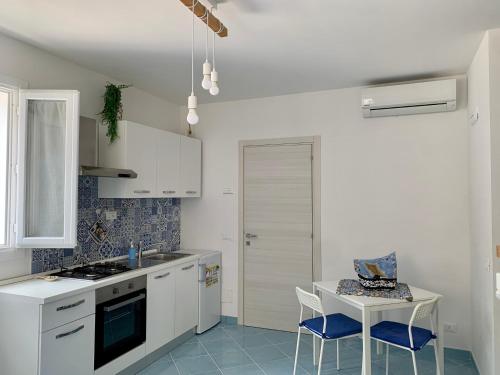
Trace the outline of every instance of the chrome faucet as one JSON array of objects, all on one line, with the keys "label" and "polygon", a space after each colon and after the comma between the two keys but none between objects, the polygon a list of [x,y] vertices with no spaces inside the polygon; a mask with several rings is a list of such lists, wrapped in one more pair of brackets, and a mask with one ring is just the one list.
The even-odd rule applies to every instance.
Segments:
[{"label": "chrome faucet", "polygon": [[138,244],[137,250],[138,258],[138,264],[140,268],[142,262],[143,248],[143,241],[139,241]]},{"label": "chrome faucet", "polygon": [[138,244],[137,248],[138,260],[138,266],[141,267],[141,264],[143,255],[143,251],[147,250],[155,246],[161,245],[164,244],[160,242],[160,243],[151,244],[145,247],[143,241],[139,241]]}]

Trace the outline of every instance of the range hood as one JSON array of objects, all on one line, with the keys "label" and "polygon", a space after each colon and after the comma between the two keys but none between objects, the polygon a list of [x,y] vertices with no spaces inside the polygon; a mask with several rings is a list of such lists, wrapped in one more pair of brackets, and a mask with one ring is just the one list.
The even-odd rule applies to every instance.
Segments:
[{"label": "range hood", "polygon": [[79,138],[79,145],[80,175],[85,176],[92,176],[114,178],[137,178],[137,173],[129,169],[122,169],[103,167],[98,167],[98,135],[97,120],[81,116],[80,115]]}]

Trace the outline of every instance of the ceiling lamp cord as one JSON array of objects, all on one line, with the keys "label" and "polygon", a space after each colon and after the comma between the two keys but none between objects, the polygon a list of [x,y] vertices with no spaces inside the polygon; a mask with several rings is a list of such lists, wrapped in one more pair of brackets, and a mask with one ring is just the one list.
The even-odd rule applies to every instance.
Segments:
[{"label": "ceiling lamp cord", "polygon": [[197,98],[194,94],[194,41],[195,25],[194,21],[195,17],[195,6],[198,2],[198,0],[192,0],[192,27],[191,50],[191,94],[188,98],[188,111],[187,120],[188,124],[193,125],[197,124],[199,122],[199,118],[196,112],[197,104]]},{"label": "ceiling lamp cord", "polygon": [[209,61],[208,62],[209,38],[209,19],[210,13],[207,8],[205,14],[201,19],[206,21],[206,46],[205,50],[206,54],[206,59],[203,65],[203,73],[202,88],[206,90],[210,89],[212,85],[211,78],[211,73],[212,67]]},{"label": "ceiling lamp cord", "polygon": [[218,73],[216,70],[215,49],[215,35],[221,32],[224,27],[219,21],[220,26],[218,27],[220,27],[219,31],[213,33],[212,57],[213,69],[211,73],[211,81],[210,94],[214,96],[218,95],[220,91],[219,87],[218,86]]}]

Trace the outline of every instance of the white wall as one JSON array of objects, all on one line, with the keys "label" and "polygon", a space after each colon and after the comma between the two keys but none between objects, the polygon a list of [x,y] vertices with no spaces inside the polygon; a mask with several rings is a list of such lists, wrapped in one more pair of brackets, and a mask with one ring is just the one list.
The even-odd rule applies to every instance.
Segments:
[{"label": "white wall", "polygon": [[[62,59],[44,51],[1,34],[0,35],[0,75],[14,78],[27,83],[29,88],[38,89],[75,89],[80,91],[80,106],[81,114],[88,117],[98,118],[97,112],[102,111],[104,88],[107,81],[117,82],[111,78],[84,68],[72,62]],[[175,131],[179,130],[179,107],[162,99],[132,87],[123,91],[124,119],[167,130]],[[21,251],[16,254],[0,254],[0,279],[24,274],[30,269],[29,257],[21,256],[28,252]]]},{"label": "white wall", "polygon": [[[107,81],[117,83],[114,79],[84,68],[72,62],[62,59],[47,52],[11,38],[0,33],[0,74],[19,79],[28,83],[30,89],[75,89],[80,91],[80,109],[83,116],[98,118],[97,113],[102,110],[103,102],[104,87]],[[163,129],[174,131],[178,129],[179,107],[171,103],[138,89],[132,87],[123,91],[124,119]]]},{"label": "white wall", "polygon": [[[470,322],[470,247],[468,213],[468,138],[465,81],[461,76],[459,108],[457,112],[363,120],[360,109],[360,88],[355,88],[224,103],[201,105],[199,111],[201,121],[195,128],[195,135],[203,140],[203,197],[199,200],[182,200],[181,239],[183,248],[218,248],[223,250],[223,288],[226,301],[223,305],[223,314],[237,316],[237,242],[238,141],[252,139],[320,135],[322,146],[322,213],[322,257],[323,279],[354,278],[352,258],[381,256],[392,250],[397,250],[400,280],[444,294],[443,320],[458,324],[458,334],[447,334],[446,346],[469,348]],[[223,189],[231,187],[235,195],[222,195]]]},{"label": "white wall", "polygon": [[493,274],[491,269],[492,259],[493,240],[492,225],[491,137],[490,126],[490,61],[489,34],[486,33],[469,69],[468,76],[468,97],[469,115],[479,110],[479,121],[473,125],[469,126],[470,148],[470,159],[469,163],[470,177],[470,208],[471,252],[470,257],[472,281],[471,288],[472,327],[471,332],[471,347],[476,363],[482,374],[493,374],[493,360],[494,356],[493,343]]},{"label": "white wall", "polygon": [[[494,268],[495,272],[500,272],[500,260],[496,256],[496,251],[495,247],[500,244],[500,109],[499,105],[500,101],[500,29],[488,31],[489,36],[490,52],[490,67],[489,71],[490,77],[490,102],[491,144],[491,150],[492,154],[491,158],[492,178],[493,237],[492,256],[494,260]],[[495,327],[494,336],[494,346],[495,354],[493,358],[494,362],[495,373],[500,372],[500,363],[498,359],[500,356],[500,319],[496,318],[500,316],[500,302],[492,291],[490,297],[493,301],[494,308],[493,313],[493,319]],[[495,277],[490,278],[490,285],[495,285]]]}]

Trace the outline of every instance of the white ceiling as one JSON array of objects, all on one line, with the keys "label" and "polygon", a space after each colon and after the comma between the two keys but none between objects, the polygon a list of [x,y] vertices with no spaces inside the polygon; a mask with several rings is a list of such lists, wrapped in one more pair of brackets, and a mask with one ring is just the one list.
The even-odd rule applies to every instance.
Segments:
[{"label": "white ceiling", "polygon": [[[218,15],[229,28],[230,36],[224,39],[217,38],[218,55],[217,59],[220,76],[221,95],[215,99],[198,88],[199,102],[222,101],[346,87],[389,81],[465,72],[478,45],[483,30],[500,26],[500,0],[225,0],[219,7]],[[179,104],[184,104],[190,91],[190,12],[177,0],[0,0],[0,31],[123,81]],[[204,47],[205,30],[201,21],[197,21],[197,62],[196,85],[200,87]]]}]

